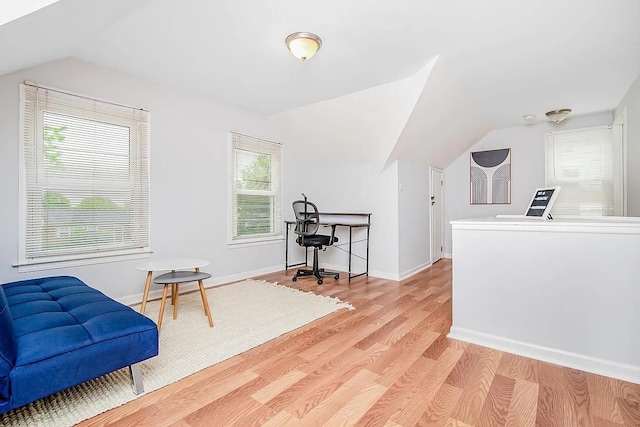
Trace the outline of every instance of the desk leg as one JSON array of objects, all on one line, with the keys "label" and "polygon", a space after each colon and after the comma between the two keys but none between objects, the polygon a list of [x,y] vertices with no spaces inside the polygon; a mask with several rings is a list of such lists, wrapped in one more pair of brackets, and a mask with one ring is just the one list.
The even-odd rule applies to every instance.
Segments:
[{"label": "desk leg", "polygon": [[366,245],[366,276],[368,276],[369,270],[369,248],[370,230],[370,226],[367,226],[366,231],[367,235],[366,240],[367,244]]},{"label": "desk leg", "polygon": [[152,277],[152,271],[148,271],[145,287],[143,295],[141,310],[141,314],[145,315],[146,306],[149,292],[150,288],[150,285]]},{"label": "desk leg", "polygon": [[352,259],[351,261],[352,255],[352,226],[349,226],[349,247],[348,266],[348,282],[350,282],[352,278],[351,275],[351,265]]},{"label": "desk leg", "polygon": [[289,229],[291,224],[289,224],[285,223],[286,230],[285,233],[285,270],[288,270],[290,268],[304,265],[305,266],[309,265],[308,264],[308,251],[305,247],[305,261],[294,264],[289,265],[288,262],[289,248],[288,243]]}]

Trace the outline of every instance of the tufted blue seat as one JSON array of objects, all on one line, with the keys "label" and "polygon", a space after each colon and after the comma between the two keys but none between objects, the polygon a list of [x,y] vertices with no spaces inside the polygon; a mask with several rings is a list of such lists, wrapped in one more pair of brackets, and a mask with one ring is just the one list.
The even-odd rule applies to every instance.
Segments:
[{"label": "tufted blue seat", "polygon": [[158,335],[155,323],[126,306],[115,301],[73,277],[59,276],[10,283],[0,286],[0,413],[25,404],[64,389],[124,367],[132,365],[158,354]]}]

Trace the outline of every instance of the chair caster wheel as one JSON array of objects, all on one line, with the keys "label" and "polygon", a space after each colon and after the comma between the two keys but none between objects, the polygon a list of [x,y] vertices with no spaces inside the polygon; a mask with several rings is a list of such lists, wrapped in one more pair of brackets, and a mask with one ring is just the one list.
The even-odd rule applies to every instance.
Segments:
[{"label": "chair caster wheel", "polygon": [[292,279],[293,282],[296,282],[297,281],[297,277],[295,276],[293,276]]},{"label": "chair caster wheel", "polygon": [[339,278],[339,274],[336,274],[334,277],[334,279],[338,280]]},{"label": "chair caster wheel", "polygon": [[322,285],[323,283],[323,279],[318,279],[317,283],[319,284],[317,285]]}]

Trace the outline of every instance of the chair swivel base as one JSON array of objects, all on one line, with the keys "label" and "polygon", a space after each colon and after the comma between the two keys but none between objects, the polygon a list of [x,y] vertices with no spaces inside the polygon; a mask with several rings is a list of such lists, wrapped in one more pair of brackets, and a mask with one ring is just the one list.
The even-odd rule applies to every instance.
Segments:
[{"label": "chair swivel base", "polygon": [[314,252],[313,269],[299,269],[296,273],[292,278],[292,281],[297,281],[298,277],[313,276],[317,279],[318,285],[323,285],[323,276],[333,276],[337,281],[339,278],[339,273],[337,272],[327,271],[323,268],[318,268],[318,248],[314,248]]},{"label": "chair swivel base", "polygon": [[337,272],[325,271],[324,269],[320,269],[316,271],[310,269],[304,270],[300,268],[292,278],[292,281],[297,281],[298,277],[314,276],[316,278],[319,285],[323,285],[323,276],[333,276],[335,280],[339,279],[339,273]]}]

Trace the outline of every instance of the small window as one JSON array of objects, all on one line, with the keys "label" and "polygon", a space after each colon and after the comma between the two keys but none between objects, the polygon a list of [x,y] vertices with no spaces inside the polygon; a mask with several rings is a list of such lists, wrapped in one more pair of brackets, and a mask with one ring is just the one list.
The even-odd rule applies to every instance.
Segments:
[{"label": "small window", "polygon": [[143,110],[117,105],[30,84],[21,84],[21,130],[22,158],[20,163],[21,173],[21,264],[36,264],[143,252],[148,251],[149,241],[149,156],[149,113]]},{"label": "small window", "polygon": [[230,179],[231,209],[230,244],[273,240],[282,238],[282,145],[236,133],[231,133],[231,174]]},{"label": "small window", "polygon": [[621,169],[616,166],[622,162],[618,157],[622,151],[615,148],[612,128],[607,126],[548,133],[546,137],[546,185],[562,187],[553,208],[554,215],[601,216],[621,215],[619,208],[614,201],[622,199],[615,196],[615,189],[622,187],[614,182],[622,180]]}]

